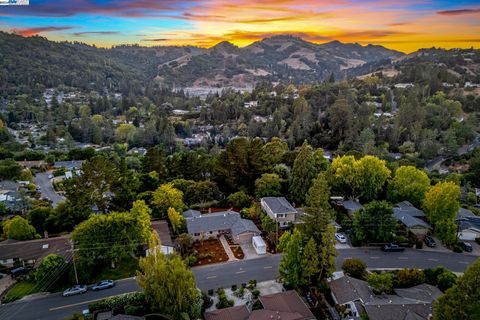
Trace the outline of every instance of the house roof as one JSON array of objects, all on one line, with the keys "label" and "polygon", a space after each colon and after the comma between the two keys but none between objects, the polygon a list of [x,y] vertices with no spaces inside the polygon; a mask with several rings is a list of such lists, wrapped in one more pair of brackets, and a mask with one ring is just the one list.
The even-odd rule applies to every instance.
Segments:
[{"label": "house roof", "polygon": [[211,231],[230,230],[234,236],[247,232],[261,233],[256,226],[251,220],[242,219],[239,213],[232,211],[226,211],[224,212],[210,213],[208,214],[196,216],[189,218],[186,217],[187,229],[190,234],[210,232]]},{"label": "house roof", "polygon": [[165,220],[155,220],[151,222],[151,226],[158,234],[162,245],[167,246],[173,246],[174,244],[172,239],[171,236],[167,221]]},{"label": "house roof", "polygon": [[363,207],[358,201],[354,200],[346,200],[342,202],[342,206],[347,210],[353,213],[354,212],[355,212],[362,209]]},{"label": "house roof", "polygon": [[464,208],[460,208],[457,213],[456,218],[456,220],[459,220],[467,218],[477,218],[480,216],[476,216],[473,212],[469,210]]},{"label": "house roof", "polygon": [[223,309],[205,312],[204,315],[205,320],[245,320],[249,319],[250,313],[246,306],[242,305],[243,306],[237,306]]},{"label": "house roof", "polygon": [[427,319],[432,312],[433,302],[443,294],[438,288],[427,284],[422,284],[414,287],[402,289],[395,289],[395,294],[389,295],[375,295],[370,290],[367,282],[346,276],[339,279],[331,281],[329,285],[338,303],[343,304],[350,302],[361,301],[368,315],[371,320],[422,320]]},{"label": "house roof", "polygon": [[14,181],[8,180],[2,180],[4,181],[0,181],[0,190],[13,191],[17,191],[20,186],[20,184]]},{"label": "house roof", "polygon": [[49,254],[57,254],[67,258],[71,256],[70,251],[71,247],[69,239],[65,236],[57,237],[45,239],[41,239],[22,241],[13,241],[11,240],[0,242],[0,260],[4,260],[18,258],[22,260],[39,260]]},{"label": "house roof", "polygon": [[364,302],[368,301],[372,298],[373,293],[368,286],[366,282],[349,276],[345,276],[335,280],[332,280],[329,284],[332,293],[336,299],[338,304],[342,304],[353,301],[360,300]]},{"label": "house roof", "polygon": [[403,213],[403,214],[412,216],[413,217],[421,217],[421,218],[425,217],[425,213],[421,210],[413,206],[410,202],[405,200],[401,202],[397,203],[393,209],[394,211],[396,210]]},{"label": "house roof", "polygon": [[294,320],[312,320],[316,318],[305,303],[294,290],[258,297],[264,309],[251,311],[245,306],[239,306],[218,310],[205,312],[204,316],[206,320],[262,320],[271,319]]},{"label": "house roof", "polygon": [[288,201],[285,197],[263,197],[265,198],[261,198],[261,200],[265,205],[269,207],[273,214],[275,214],[296,213],[297,211]]},{"label": "house roof", "polygon": [[397,208],[393,208],[393,214],[396,219],[402,223],[408,228],[413,228],[418,227],[431,229],[432,227],[426,222],[416,217],[412,216]]},{"label": "house roof", "polygon": [[201,214],[201,212],[197,210],[194,210],[190,209],[188,210],[183,212],[183,215],[186,219],[200,216]]},{"label": "house roof", "polygon": [[71,161],[58,161],[54,163],[54,168],[65,168],[69,169],[76,168],[80,168],[82,165],[84,161],[85,160],[73,160]]}]

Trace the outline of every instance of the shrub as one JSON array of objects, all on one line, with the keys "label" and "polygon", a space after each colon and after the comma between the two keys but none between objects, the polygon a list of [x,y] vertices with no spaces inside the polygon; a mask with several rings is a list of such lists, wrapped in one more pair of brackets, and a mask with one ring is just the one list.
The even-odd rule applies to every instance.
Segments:
[{"label": "shrub", "polygon": [[463,251],[463,249],[457,244],[453,246],[453,252],[458,253],[462,253]]},{"label": "shrub", "polygon": [[241,286],[237,291],[236,293],[237,297],[242,298],[243,298],[245,292],[245,288]]},{"label": "shrub", "polygon": [[253,289],[255,290],[252,290],[252,296],[255,300],[256,299],[259,297],[260,293],[261,292],[257,289]]},{"label": "shrub", "polygon": [[347,274],[351,276],[356,278],[363,279],[365,275],[366,271],[366,264],[362,260],[354,258],[350,258],[352,259],[347,259],[343,262],[342,266],[342,270]]},{"label": "shrub", "polygon": [[480,237],[477,237],[475,240],[476,243],[479,244],[480,244]]},{"label": "shrub", "polygon": [[185,259],[185,263],[190,267],[194,266],[197,261],[197,259],[194,254],[187,256]]},{"label": "shrub", "polygon": [[422,270],[414,269],[400,269],[402,270],[398,270],[395,274],[395,282],[396,286],[405,288],[412,287],[425,282],[425,276]]},{"label": "shrub", "polygon": [[226,297],[225,290],[223,289],[218,289],[217,292],[219,298],[219,302],[216,305],[217,309],[222,309],[226,308],[231,307],[234,305],[234,301],[230,299],[230,300]]},{"label": "shrub", "polygon": [[[211,297],[208,295],[211,295],[209,289],[209,294],[202,292],[202,298],[203,302],[202,307],[202,315],[204,311],[209,308],[213,305],[213,301]],[[213,295],[213,291],[212,289],[212,293]]]},{"label": "shrub", "polygon": [[446,270],[446,271],[440,274],[437,279],[438,284],[438,288],[444,292],[455,284],[457,279],[456,275],[448,270]]},{"label": "shrub", "polygon": [[389,273],[382,274],[373,273],[369,275],[367,279],[368,283],[372,288],[374,292],[378,294],[385,293],[390,293],[393,289],[393,274]]},{"label": "shrub", "polygon": [[249,289],[254,289],[256,287],[257,281],[254,279],[253,279],[249,281],[248,286]]},{"label": "shrub", "polygon": [[144,309],[142,305],[128,305],[124,307],[125,314],[128,315],[140,315],[143,313]]},{"label": "shrub", "polygon": [[122,308],[127,305],[139,305],[145,303],[145,297],[144,293],[140,292],[134,292],[132,293],[128,293],[107,298],[91,304],[89,305],[89,309],[92,313],[98,310],[109,310]]},{"label": "shrub", "polygon": [[232,194],[228,196],[228,200],[234,207],[243,208],[247,207],[249,206],[251,202],[251,198],[243,191],[239,191],[237,192]]}]

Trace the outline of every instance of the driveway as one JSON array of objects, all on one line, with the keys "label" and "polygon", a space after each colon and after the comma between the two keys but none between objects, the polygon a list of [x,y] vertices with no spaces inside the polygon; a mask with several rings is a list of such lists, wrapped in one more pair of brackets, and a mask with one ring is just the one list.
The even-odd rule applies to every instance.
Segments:
[{"label": "driveway", "polygon": [[49,178],[47,177],[52,173],[50,172],[46,172],[42,173],[38,173],[34,178],[34,181],[38,188],[39,186],[42,198],[45,198],[51,201],[52,201],[52,205],[55,209],[57,207],[59,203],[65,201],[65,198],[57,193],[54,189],[52,184]]},{"label": "driveway", "polygon": [[251,243],[244,243],[240,245],[244,254],[244,260],[259,258],[266,255],[259,255],[255,250],[255,249]]}]

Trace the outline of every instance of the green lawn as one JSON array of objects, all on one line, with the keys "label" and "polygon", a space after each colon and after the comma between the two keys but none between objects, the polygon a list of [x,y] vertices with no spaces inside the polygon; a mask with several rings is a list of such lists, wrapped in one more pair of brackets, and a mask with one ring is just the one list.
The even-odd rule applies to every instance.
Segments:
[{"label": "green lawn", "polygon": [[5,303],[14,301],[20,299],[25,296],[31,294],[38,292],[38,289],[35,283],[24,280],[13,285],[8,291],[6,295],[2,301]]},{"label": "green lawn", "polygon": [[93,278],[92,282],[96,282],[107,279],[114,280],[126,278],[130,277],[135,276],[138,269],[138,260],[131,258],[122,260],[115,269],[109,267],[105,267],[97,274]]}]

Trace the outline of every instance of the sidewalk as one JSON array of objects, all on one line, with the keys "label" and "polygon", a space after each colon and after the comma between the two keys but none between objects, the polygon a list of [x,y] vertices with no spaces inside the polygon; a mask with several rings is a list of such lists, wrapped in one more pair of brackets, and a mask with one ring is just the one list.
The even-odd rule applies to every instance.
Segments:
[{"label": "sidewalk", "polygon": [[219,238],[222,245],[229,259],[229,261],[234,261],[238,260],[234,255],[227,241],[224,236],[225,235],[221,235],[221,237]]}]

